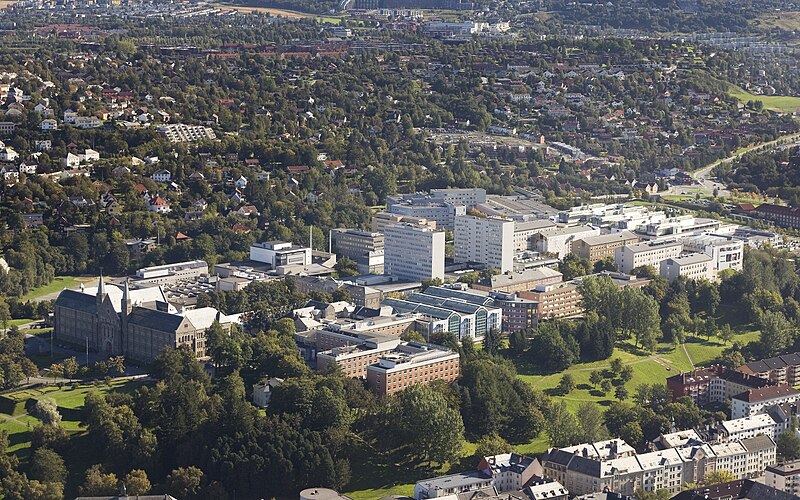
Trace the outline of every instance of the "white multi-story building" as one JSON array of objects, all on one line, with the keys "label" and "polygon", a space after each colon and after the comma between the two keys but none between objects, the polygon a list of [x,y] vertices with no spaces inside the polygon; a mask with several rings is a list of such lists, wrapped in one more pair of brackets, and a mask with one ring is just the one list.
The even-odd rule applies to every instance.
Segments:
[{"label": "white multi-story building", "polygon": [[712,258],[704,253],[692,253],[694,254],[683,255],[666,259],[660,262],[659,274],[670,282],[672,282],[682,276],[692,280],[712,280],[717,276],[713,271]]},{"label": "white multi-story building", "polygon": [[456,217],[455,222],[454,245],[454,258],[456,262],[480,263],[492,269],[496,269],[503,273],[513,271],[513,244],[514,222],[508,219],[496,218],[485,218],[467,215]]},{"label": "white multi-story building", "polygon": [[276,241],[268,241],[251,245],[250,250],[250,260],[268,264],[274,269],[283,266],[310,266],[312,259],[312,252],[311,248],[296,246],[290,242]]},{"label": "white multi-story building", "polygon": [[539,252],[552,254],[561,259],[571,252],[573,242],[591,236],[596,236],[600,234],[600,229],[589,226],[582,225],[580,226],[558,227],[546,228],[541,230],[533,237],[534,241],[534,250]]},{"label": "white multi-story building", "polygon": [[792,387],[785,384],[779,384],[781,385],[769,386],[762,388],[748,390],[731,398],[731,419],[737,419],[764,412],[769,407],[786,403],[794,403],[800,400],[800,391]]},{"label": "white multi-story building", "polygon": [[631,274],[633,269],[642,266],[652,266],[659,270],[661,261],[671,258],[678,257],[682,251],[682,244],[675,240],[661,240],[659,241],[647,241],[630,245],[626,245],[615,250],[615,262],[619,271],[627,274]]},{"label": "white multi-story building", "polygon": [[712,234],[704,234],[700,235],[686,237],[681,239],[684,251],[703,253],[711,257],[712,261],[713,269],[717,274],[722,271],[729,269],[736,271],[741,271],[743,266],[744,242],[732,236],[727,236]]},{"label": "white multi-story building", "polygon": [[384,273],[398,280],[420,281],[428,279],[444,279],[445,235],[444,231],[431,230],[427,227],[404,224],[386,226],[384,236]]},{"label": "white multi-story building", "polygon": [[718,470],[728,470],[738,479],[759,477],[767,467],[776,463],[776,444],[769,436],[761,435],[755,437],[738,441],[712,444],[692,442],[684,446],[641,454],[625,454],[591,455],[592,445],[588,444],[564,449],[551,449],[544,455],[542,463],[546,477],[554,478],[566,487],[572,495],[582,495],[605,490],[632,496],[637,490],[652,491],[665,489],[673,493],[679,493],[685,484],[701,482],[708,473]]},{"label": "white multi-story building", "polygon": [[719,427],[721,440],[734,441],[751,438],[761,435],[768,436],[774,440],[781,433],[785,430],[787,422],[776,422],[775,418],[768,413],[761,413],[746,417],[720,422]]},{"label": "white multi-story building", "polygon": [[513,240],[515,253],[522,252],[528,250],[532,250],[534,246],[533,237],[542,230],[557,226],[554,222],[546,219],[539,219],[531,221],[515,221],[514,226],[514,231]]}]

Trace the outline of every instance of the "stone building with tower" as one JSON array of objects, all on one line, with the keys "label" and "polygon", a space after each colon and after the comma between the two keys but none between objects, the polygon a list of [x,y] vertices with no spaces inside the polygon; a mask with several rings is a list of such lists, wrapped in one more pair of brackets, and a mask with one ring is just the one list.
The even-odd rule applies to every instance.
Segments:
[{"label": "stone building with tower", "polygon": [[160,286],[130,289],[127,282],[122,287],[106,283],[101,276],[98,287],[75,290],[62,290],[54,305],[54,336],[57,340],[87,346],[91,349],[112,356],[122,355],[130,359],[146,363],[153,361],[164,349],[184,347],[190,349],[199,358],[206,357],[206,341],[205,332],[216,320],[227,331],[235,320],[210,307],[178,311],[170,304]]}]

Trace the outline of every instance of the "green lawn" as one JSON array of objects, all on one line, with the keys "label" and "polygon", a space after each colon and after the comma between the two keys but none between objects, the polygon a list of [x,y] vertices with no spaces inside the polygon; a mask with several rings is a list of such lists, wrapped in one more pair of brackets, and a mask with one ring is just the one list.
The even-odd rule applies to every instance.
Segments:
[{"label": "green lawn", "polygon": [[102,383],[95,386],[91,384],[79,385],[75,390],[70,386],[65,386],[60,389],[56,386],[49,386],[32,389],[25,389],[0,396],[0,430],[6,430],[9,434],[10,446],[8,451],[23,457],[27,454],[31,444],[31,430],[40,423],[39,419],[29,414],[26,408],[31,406],[37,399],[45,397],[54,399],[59,408],[62,418],[61,426],[69,433],[76,434],[83,432],[85,428],[80,421],[77,411],[83,406],[87,394],[91,392],[98,392],[104,394],[111,392],[132,392],[147,382],[137,380],[121,380],[108,385]]},{"label": "green lawn", "polygon": [[58,292],[65,288],[77,288],[80,284],[94,280],[95,278],[88,277],[58,276],[48,284],[30,291],[20,298],[23,301],[32,300],[48,294]]},{"label": "green lawn", "polygon": [[766,109],[779,112],[791,112],[800,111],[800,97],[788,96],[778,96],[756,95],[746,91],[735,85],[731,85],[729,89],[728,94],[738,99],[743,103],[750,101],[761,101]]}]

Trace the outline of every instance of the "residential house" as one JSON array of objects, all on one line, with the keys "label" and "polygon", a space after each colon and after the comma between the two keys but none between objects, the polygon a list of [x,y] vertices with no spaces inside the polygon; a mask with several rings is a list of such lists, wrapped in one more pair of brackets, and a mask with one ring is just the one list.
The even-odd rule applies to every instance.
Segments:
[{"label": "residential house", "polygon": [[171,178],[171,172],[166,169],[160,169],[155,172],[151,175],[151,179],[157,182],[170,182]]}]

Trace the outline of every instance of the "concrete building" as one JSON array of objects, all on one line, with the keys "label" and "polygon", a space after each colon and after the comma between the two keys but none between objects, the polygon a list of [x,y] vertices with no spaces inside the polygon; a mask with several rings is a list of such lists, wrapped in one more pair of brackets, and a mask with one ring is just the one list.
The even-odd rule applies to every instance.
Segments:
[{"label": "concrete building", "polygon": [[584,259],[588,260],[592,263],[602,260],[607,257],[614,258],[616,249],[625,245],[639,242],[639,237],[630,231],[619,232],[587,237],[574,241],[571,247],[571,252],[578,257]]},{"label": "concrete building", "polygon": [[764,482],[766,485],[789,494],[800,497],[800,460],[796,460],[778,465],[773,465],[766,468],[765,480]]},{"label": "concrete building", "polygon": [[443,197],[435,197],[431,195],[416,194],[397,197],[389,197],[387,200],[387,210],[393,215],[427,219],[436,222],[437,228],[443,228],[449,230],[453,230],[455,226],[455,217],[461,215],[465,215],[467,210],[467,206],[463,204],[457,204],[446,202]]},{"label": "concrete building", "polygon": [[383,396],[393,394],[418,383],[428,383],[434,380],[455,381],[459,375],[459,354],[444,347],[435,345],[412,342],[403,342],[391,351],[382,355],[378,362],[367,367],[367,378],[368,384],[375,394]]},{"label": "concrete building", "polygon": [[587,237],[600,235],[600,229],[589,226],[570,226],[566,227],[556,227],[543,229],[533,236],[534,244],[534,250],[543,253],[548,253],[556,256],[557,258],[562,259],[572,251],[572,246],[573,242]]},{"label": "concrete building", "polygon": [[768,413],[761,413],[744,417],[720,422],[718,426],[720,439],[722,441],[734,441],[751,438],[761,435],[767,436],[774,440],[778,437],[779,434],[786,430],[785,422],[778,422]]},{"label": "concrete building", "polygon": [[732,236],[725,236],[713,234],[704,234],[700,235],[681,238],[684,252],[696,252],[708,255],[711,259],[712,267],[715,275],[728,269],[736,271],[741,271],[743,267],[744,242],[741,240]]},{"label": "concrete building", "polygon": [[359,273],[364,274],[384,274],[384,234],[377,232],[371,232],[353,229],[334,229],[331,234],[334,247],[338,256],[349,258],[356,263]]},{"label": "concrete building", "polygon": [[513,246],[514,222],[508,219],[494,218],[485,218],[468,215],[455,217],[454,248],[454,262],[471,263],[479,263],[490,269],[496,269],[503,273],[513,271]]},{"label": "concrete building", "polygon": [[711,257],[703,253],[694,253],[665,259],[660,262],[659,269],[659,275],[671,282],[682,276],[692,280],[715,280],[716,274],[713,270],[713,263]]},{"label": "concrete building", "polygon": [[531,290],[539,285],[551,285],[559,283],[563,281],[563,276],[560,272],[548,267],[540,267],[542,268],[531,269],[518,272],[512,272],[494,275],[472,285],[471,287],[478,290],[512,293]]},{"label": "concrete building", "polygon": [[406,224],[386,226],[385,231],[384,272],[396,280],[419,281],[444,278],[445,236],[444,231],[437,231],[424,227]]},{"label": "concrete building", "polygon": [[711,487],[706,486],[684,491],[673,497],[671,500],[782,500],[797,500],[798,496],[781,491],[770,486],[750,479],[746,479],[716,484]]},{"label": "concrete building", "polygon": [[165,284],[172,283],[183,280],[195,279],[209,274],[209,270],[207,262],[200,260],[195,260],[142,268],[136,271],[134,280],[138,283],[152,283]]},{"label": "concrete building", "polygon": [[666,259],[677,257],[682,253],[682,244],[676,240],[660,240],[658,241],[647,241],[639,243],[631,244],[620,247],[615,250],[615,262],[619,271],[626,274],[631,274],[634,269],[641,266],[651,266],[656,269],[660,269],[660,262]]},{"label": "concrete building", "polygon": [[395,224],[410,224],[422,226],[425,226],[433,230],[436,230],[436,221],[429,220],[421,217],[403,216],[382,211],[373,215],[371,222],[371,230],[374,232],[384,232],[384,228],[388,225]]},{"label": "concrete building", "polygon": [[513,245],[514,243],[514,253],[516,253],[528,250],[533,250],[534,246],[534,242],[533,237],[542,230],[556,227],[555,223],[547,219],[539,219],[530,221],[515,221],[514,226]]},{"label": "concrete building", "polygon": [[702,232],[715,232],[719,230],[722,225],[721,221],[714,219],[695,217],[691,215],[680,216],[652,221],[638,225],[634,231],[644,239],[651,240],[667,238],[671,239]]},{"label": "concrete building", "polygon": [[250,260],[263,263],[270,265],[274,269],[284,266],[309,266],[312,261],[312,251],[310,248],[297,246],[290,242],[274,241],[268,241],[251,245],[250,250]]},{"label": "concrete building", "polygon": [[749,390],[731,397],[731,419],[737,419],[764,412],[769,407],[786,403],[796,403],[800,398],[800,391],[785,384]]}]

